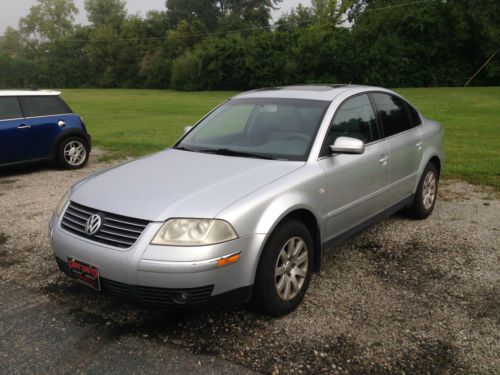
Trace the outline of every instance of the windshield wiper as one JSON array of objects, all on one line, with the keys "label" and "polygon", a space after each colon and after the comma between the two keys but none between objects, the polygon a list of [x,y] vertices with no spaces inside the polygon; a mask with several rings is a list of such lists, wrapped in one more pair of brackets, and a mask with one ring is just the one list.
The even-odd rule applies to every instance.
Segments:
[{"label": "windshield wiper", "polygon": [[176,149],[186,151],[194,152],[207,153],[230,156],[236,156],[256,158],[271,160],[276,160],[275,158],[268,156],[257,154],[246,152],[234,150],[226,148],[190,148],[182,146],[178,146],[174,148]]},{"label": "windshield wiper", "polygon": [[257,158],[271,160],[275,160],[273,157],[241,151],[234,150],[226,148],[220,148],[216,149],[201,149],[196,151],[201,152],[212,153],[214,154],[232,156],[239,156],[244,157]]},{"label": "windshield wiper", "polygon": [[193,152],[199,151],[198,150],[182,146],[177,146],[175,147],[174,148],[174,149],[186,151]]}]

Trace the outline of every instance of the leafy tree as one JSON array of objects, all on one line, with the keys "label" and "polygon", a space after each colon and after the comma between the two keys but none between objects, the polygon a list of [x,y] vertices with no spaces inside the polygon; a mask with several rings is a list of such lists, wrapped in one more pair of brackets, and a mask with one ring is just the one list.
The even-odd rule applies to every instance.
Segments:
[{"label": "leafy tree", "polygon": [[176,29],[167,33],[168,48],[172,57],[176,57],[184,53],[188,49],[192,47],[203,39],[204,35],[208,32],[205,26],[200,20],[195,20],[190,22],[183,20],[178,24]]},{"label": "leafy tree", "polygon": [[4,33],[3,37],[0,38],[0,50],[9,55],[14,56],[21,53],[24,47],[24,43],[23,38],[21,34],[18,30],[13,29],[12,27],[8,27]]},{"label": "leafy tree", "polygon": [[112,26],[116,29],[120,29],[124,22],[127,16],[126,8],[126,2],[123,0],[85,0],[84,5],[89,21],[96,27],[104,25]]},{"label": "leafy tree", "polygon": [[168,20],[166,11],[160,11],[155,10],[151,11],[148,11],[144,20],[144,27],[149,38],[150,37],[161,37],[165,36],[169,28]]},{"label": "leafy tree", "polygon": [[278,30],[284,30],[287,28],[291,28],[295,27],[300,28],[305,28],[309,26],[315,19],[314,12],[312,8],[303,6],[304,5],[300,4],[289,12],[284,14],[277,20]]},{"label": "leafy tree", "polygon": [[355,5],[355,0],[311,0],[312,10],[319,22],[324,23],[330,23],[334,25],[340,25],[345,22],[347,18],[346,14],[349,9]]},{"label": "leafy tree", "polygon": [[176,29],[181,21],[190,23],[195,21],[204,25],[207,30],[213,30],[217,28],[220,18],[220,14],[218,9],[214,0],[166,0],[167,14],[167,21],[170,29]]},{"label": "leafy tree", "polygon": [[222,16],[238,18],[248,25],[261,26],[268,26],[271,15],[270,11],[283,0],[218,0],[217,2]]},{"label": "leafy tree", "polygon": [[170,86],[171,74],[171,61],[162,49],[163,48],[159,48],[147,52],[141,62],[139,74],[143,82],[143,86],[150,88],[167,88]]},{"label": "leafy tree", "polygon": [[19,25],[21,31],[25,36],[34,38],[37,43],[41,42],[54,41],[62,38],[70,34],[73,30],[73,26],[74,16],[78,13],[78,9],[72,0],[38,0],[37,4],[30,8],[30,13],[25,17],[20,19]]}]

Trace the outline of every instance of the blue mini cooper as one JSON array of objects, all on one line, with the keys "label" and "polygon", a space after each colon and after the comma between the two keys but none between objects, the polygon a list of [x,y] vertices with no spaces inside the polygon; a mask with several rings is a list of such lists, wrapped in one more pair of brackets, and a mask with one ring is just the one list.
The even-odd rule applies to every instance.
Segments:
[{"label": "blue mini cooper", "polygon": [[1,90],[0,95],[0,167],[47,160],[56,161],[59,166],[66,169],[78,169],[84,167],[88,160],[91,147],[91,139],[80,116],[74,113],[62,99],[58,91],[13,91]]}]

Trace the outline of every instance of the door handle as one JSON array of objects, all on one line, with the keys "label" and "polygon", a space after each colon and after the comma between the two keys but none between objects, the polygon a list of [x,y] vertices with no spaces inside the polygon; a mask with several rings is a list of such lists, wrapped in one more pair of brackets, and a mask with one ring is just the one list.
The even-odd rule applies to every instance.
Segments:
[{"label": "door handle", "polygon": [[389,156],[385,156],[383,154],[379,160],[379,163],[383,165],[384,166],[386,165],[389,158],[387,157]]},{"label": "door handle", "polygon": [[60,120],[58,123],[58,126],[62,128],[63,127],[67,124],[66,123],[64,120]]},{"label": "door handle", "polygon": [[423,142],[419,142],[416,144],[416,148],[419,150],[421,150],[423,145]]},{"label": "door handle", "polygon": [[20,125],[16,128],[21,129],[28,129],[32,127],[30,125],[22,124],[24,125]]}]

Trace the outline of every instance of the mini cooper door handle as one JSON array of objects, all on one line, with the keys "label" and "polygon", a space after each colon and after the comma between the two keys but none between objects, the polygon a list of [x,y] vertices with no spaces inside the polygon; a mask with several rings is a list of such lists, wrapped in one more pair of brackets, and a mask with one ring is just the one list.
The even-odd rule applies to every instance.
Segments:
[{"label": "mini cooper door handle", "polygon": [[416,148],[419,150],[421,150],[423,145],[423,142],[419,142],[416,144]]},{"label": "mini cooper door handle", "polygon": [[67,124],[66,123],[64,120],[60,120],[58,123],[58,126],[62,128],[63,127]]},{"label": "mini cooper door handle", "polygon": [[21,129],[28,129],[32,127],[30,125],[22,124],[24,125],[20,125],[16,128],[23,130]]}]

